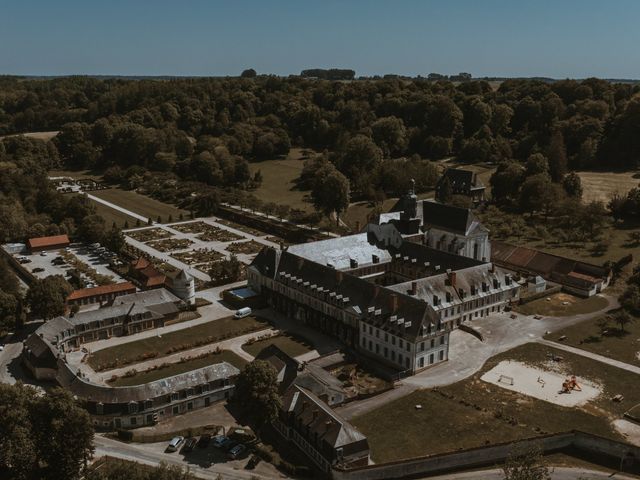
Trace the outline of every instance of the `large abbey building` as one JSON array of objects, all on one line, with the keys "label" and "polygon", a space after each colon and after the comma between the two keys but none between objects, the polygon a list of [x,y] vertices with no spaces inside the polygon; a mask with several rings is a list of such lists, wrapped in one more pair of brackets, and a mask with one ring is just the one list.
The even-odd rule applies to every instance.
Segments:
[{"label": "large abbey building", "polygon": [[469,211],[425,201],[419,203],[412,191],[399,202],[400,211],[381,216],[379,225],[369,223],[365,233],[292,246],[285,250],[265,248],[248,268],[249,285],[256,291],[264,295],[272,307],[300,321],[338,338],[351,348],[405,374],[411,374],[448,359],[450,332],[464,322],[502,311],[518,297],[519,287],[510,274],[487,261],[490,254],[488,232]]}]

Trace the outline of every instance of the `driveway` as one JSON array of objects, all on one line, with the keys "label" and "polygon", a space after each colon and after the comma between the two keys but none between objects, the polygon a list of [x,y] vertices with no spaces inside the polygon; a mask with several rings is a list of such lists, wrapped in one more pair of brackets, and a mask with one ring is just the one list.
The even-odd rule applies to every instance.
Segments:
[{"label": "driveway", "polygon": [[350,419],[375,409],[391,401],[409,394],[415,390],[449,385],[469,377],[478,372],[489,358],[526,343],[542,340],[547,331],[553,332],[596,317],[612,308],[618,308],[617,298],[603,295],[609,302],[608,306],[596,312],[568,317],[544,317],[540,319],[516,313],[515,318],[511,318],[511,313],[503,313],[473,320],[466,324],[483,335],[484,342],[461,330],[454,330],[450,336],[449,360],[427,369],[411,377],[406,378],[394,389],[368,399],[351,403],[336,409],[345,418]]}]

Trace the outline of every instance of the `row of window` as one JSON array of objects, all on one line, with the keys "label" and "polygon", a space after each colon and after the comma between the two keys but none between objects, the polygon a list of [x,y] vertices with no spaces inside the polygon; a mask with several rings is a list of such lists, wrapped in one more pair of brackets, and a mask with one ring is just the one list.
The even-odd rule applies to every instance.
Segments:
[{"label": "row of window", "polygon": [[378,328],[367,325],[362,321],[362,330],[365,334],[368,328],[369,335],[375,335],[376,338],[384,338],[384,342],[389,343],[390,338],[391,345],[395,346],[397,341],[397,345],[400,349],[405,348],[407,352],[411,352],[411,346],[410,342],[402,340],[403,339]]},{"label": "row of window", "polygon": [[386,346],[381,346],[378,342],[374,343],[373,341],[362,338],[361,344],[363,348],[370,350],[368,351],[374,352],[378,355],[384,356],[385,359],[388,359],[408,369],[410,368],[410,359],[409,355],[404,355],[401,353],[396,354],[396,350],[390,349]]}]

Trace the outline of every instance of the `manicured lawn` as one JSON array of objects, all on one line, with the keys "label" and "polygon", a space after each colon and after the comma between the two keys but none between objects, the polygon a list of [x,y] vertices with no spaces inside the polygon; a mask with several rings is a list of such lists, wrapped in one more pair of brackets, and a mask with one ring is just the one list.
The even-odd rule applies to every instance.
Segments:
[{"label": "manicured lawn", "polygon": [[88,361],[89,365],[96,370],[102,370],[116,368],[140,361],[165,356],[180,351],[242,335],[267,328],[268,324],[262,320],[251,316],[240,319],[230,317],[212,321],[192,327],[179,330],[160,336],[154,336],[100,350],[90,355]]},{"label": "manicured lawn", "polygon": [[[96,208],[96,213],[104,218],[106,227],[109,228],[115,223],[120,228],[125,228],[125,222],[128,223],[128,228],[134,228],[136,225],[137,219],[103,204],[90,200],[90,201]],[[79,195],[74,193],[67,194],[68,195]],[[90,192],[91,194],[95,194],[97,192]],[[89,178],[87,177],[78,177],[81,178]]]},{"label": "manicured lawn", "polygon": [[263,177],[262,185],[253,192],[258,198],[264,202],[273,202],[279,204],[285,204],[295,209],[311,211],[313,208],[311,204],[304,199],[307,193],[297,189],[296,182],[302,172],[304,161],[302,158],[302,150],[297,148],[292,148],[288,156],[284,159],[275,159],[252,163],[249,166],[252,177],[256,171],[260,170]]},{"label": "manicured lawn", "polygon": [[562,336],[566,336],[562,343],[627,363],[640,366],[640,319],[624,327],[627,332],[623,334],[612,320],[607,334],[602,335],[598,326],[596,318],[558,331],[545,337],[549,340],[556,341]]},{"label": "manicured lawn", "polygon": [[286,335],[279,335],[279,336],[257,341],[253,343],[243,345],[242,347],[246,352],[255,357],[261,350],[270,345],[275,345],[291,357],[295,357],[307,353],[314,348],[304,340],[294,338]]},{"label": "manicured lawn", "polygon": [[177,221],[181,213],[185,216],[189,216],[189,212],[177,208],[173,206],[156,200],[144,195],[139,194],[133,191],[128,191],[115,188],[111,189],[91,192],[95,196],[122,207],[140,215],[150,218],[155,222],[160,215],[162,222],[168,222],[170,214],[172,217],[172,221]]},{"label": "manicured lawn", "polygon": [[[382,462],[479,446],[549,433],[577,429],[617,439],[622,439],[609,423],[609,419],[620,418],[625,411],[640,402],[640,392],[637,375],[579,356],[531,342],[499,355],[489,360],[479,373],[468,379],[439,389],[420,390],[356,418],[352,421],[368,438],[374,462]],[[585,378],[602,386],[603,394],[582,408],[567,408],[530,397],[480,381],[480,377],[502,360],[511,359],[549,368],[549,353],[563,357],[558,366],[564,370],[574,372],[580,378]],[[625,398],[620,404],[609,399],[618,393]],[[415,405],[422,405],[418,411]]]},{"label": "manicured lawn", "polygon": [[640,183],[640,179],[635,177],[638,172],[602,172],[585,171],[577,173],[580,177],[583,190],[583,200],[587,202],[594,200],[601,201],[606,204],[611,198],[615,194],[625,195],[631,189],[637,187]]},{"label": "manicured lawn", "polygon": [[134,375],[126,377],[120,377],[109,384],[113,387],[139,385],[151,382],[201,368],[207,366],[222,362],[227,362],[235,366],[241,370],[247,362],[232,351],[224,350],[218,353],[215,353],[199,358],[190,359],[180,363],[168,364],[155,369],[139,372]]},{"label": "manicured lawn", "polygon": [[[526,315],[559,316],[568,316],[595,312],[607,307],[608,301],[604,298],[596,295],[586,299],[563,293],[557,293],[515,307],[517,311]],[[546,300],[550,297],[550,301]]]}]

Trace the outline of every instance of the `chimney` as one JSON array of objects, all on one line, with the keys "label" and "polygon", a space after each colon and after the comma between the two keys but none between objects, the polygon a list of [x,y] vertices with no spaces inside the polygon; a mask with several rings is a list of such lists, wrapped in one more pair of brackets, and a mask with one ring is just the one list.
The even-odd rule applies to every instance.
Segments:
[{"label": "chimney", "polygon": [[456,281],[457,277],[456,272],[449,272],[449,278],[451,286],[455,289],[456,287]]},{"label": "chimney", "polygon": [[411,284],[411,288],[410,293],[413,297],[414,296],[417,294],[417,283],[416,281],[412,281]]},{"label": "chimney", "polygon": [[495,265],[492,263],[491,263],[489,272],[490,271],[492,273],[496,272],[495,271]]},{"label": "chimney", "polygon": [[342,271],[338,270],[336,270],[336,280],[339,285],[341,283],[343,278],[343,274]]},{"label": "chimney", "polygon": [[390,297],[390,307],[391,311],[395,313],[397,311],[398,307],[398,296],[395,294],[391,294]]}]

